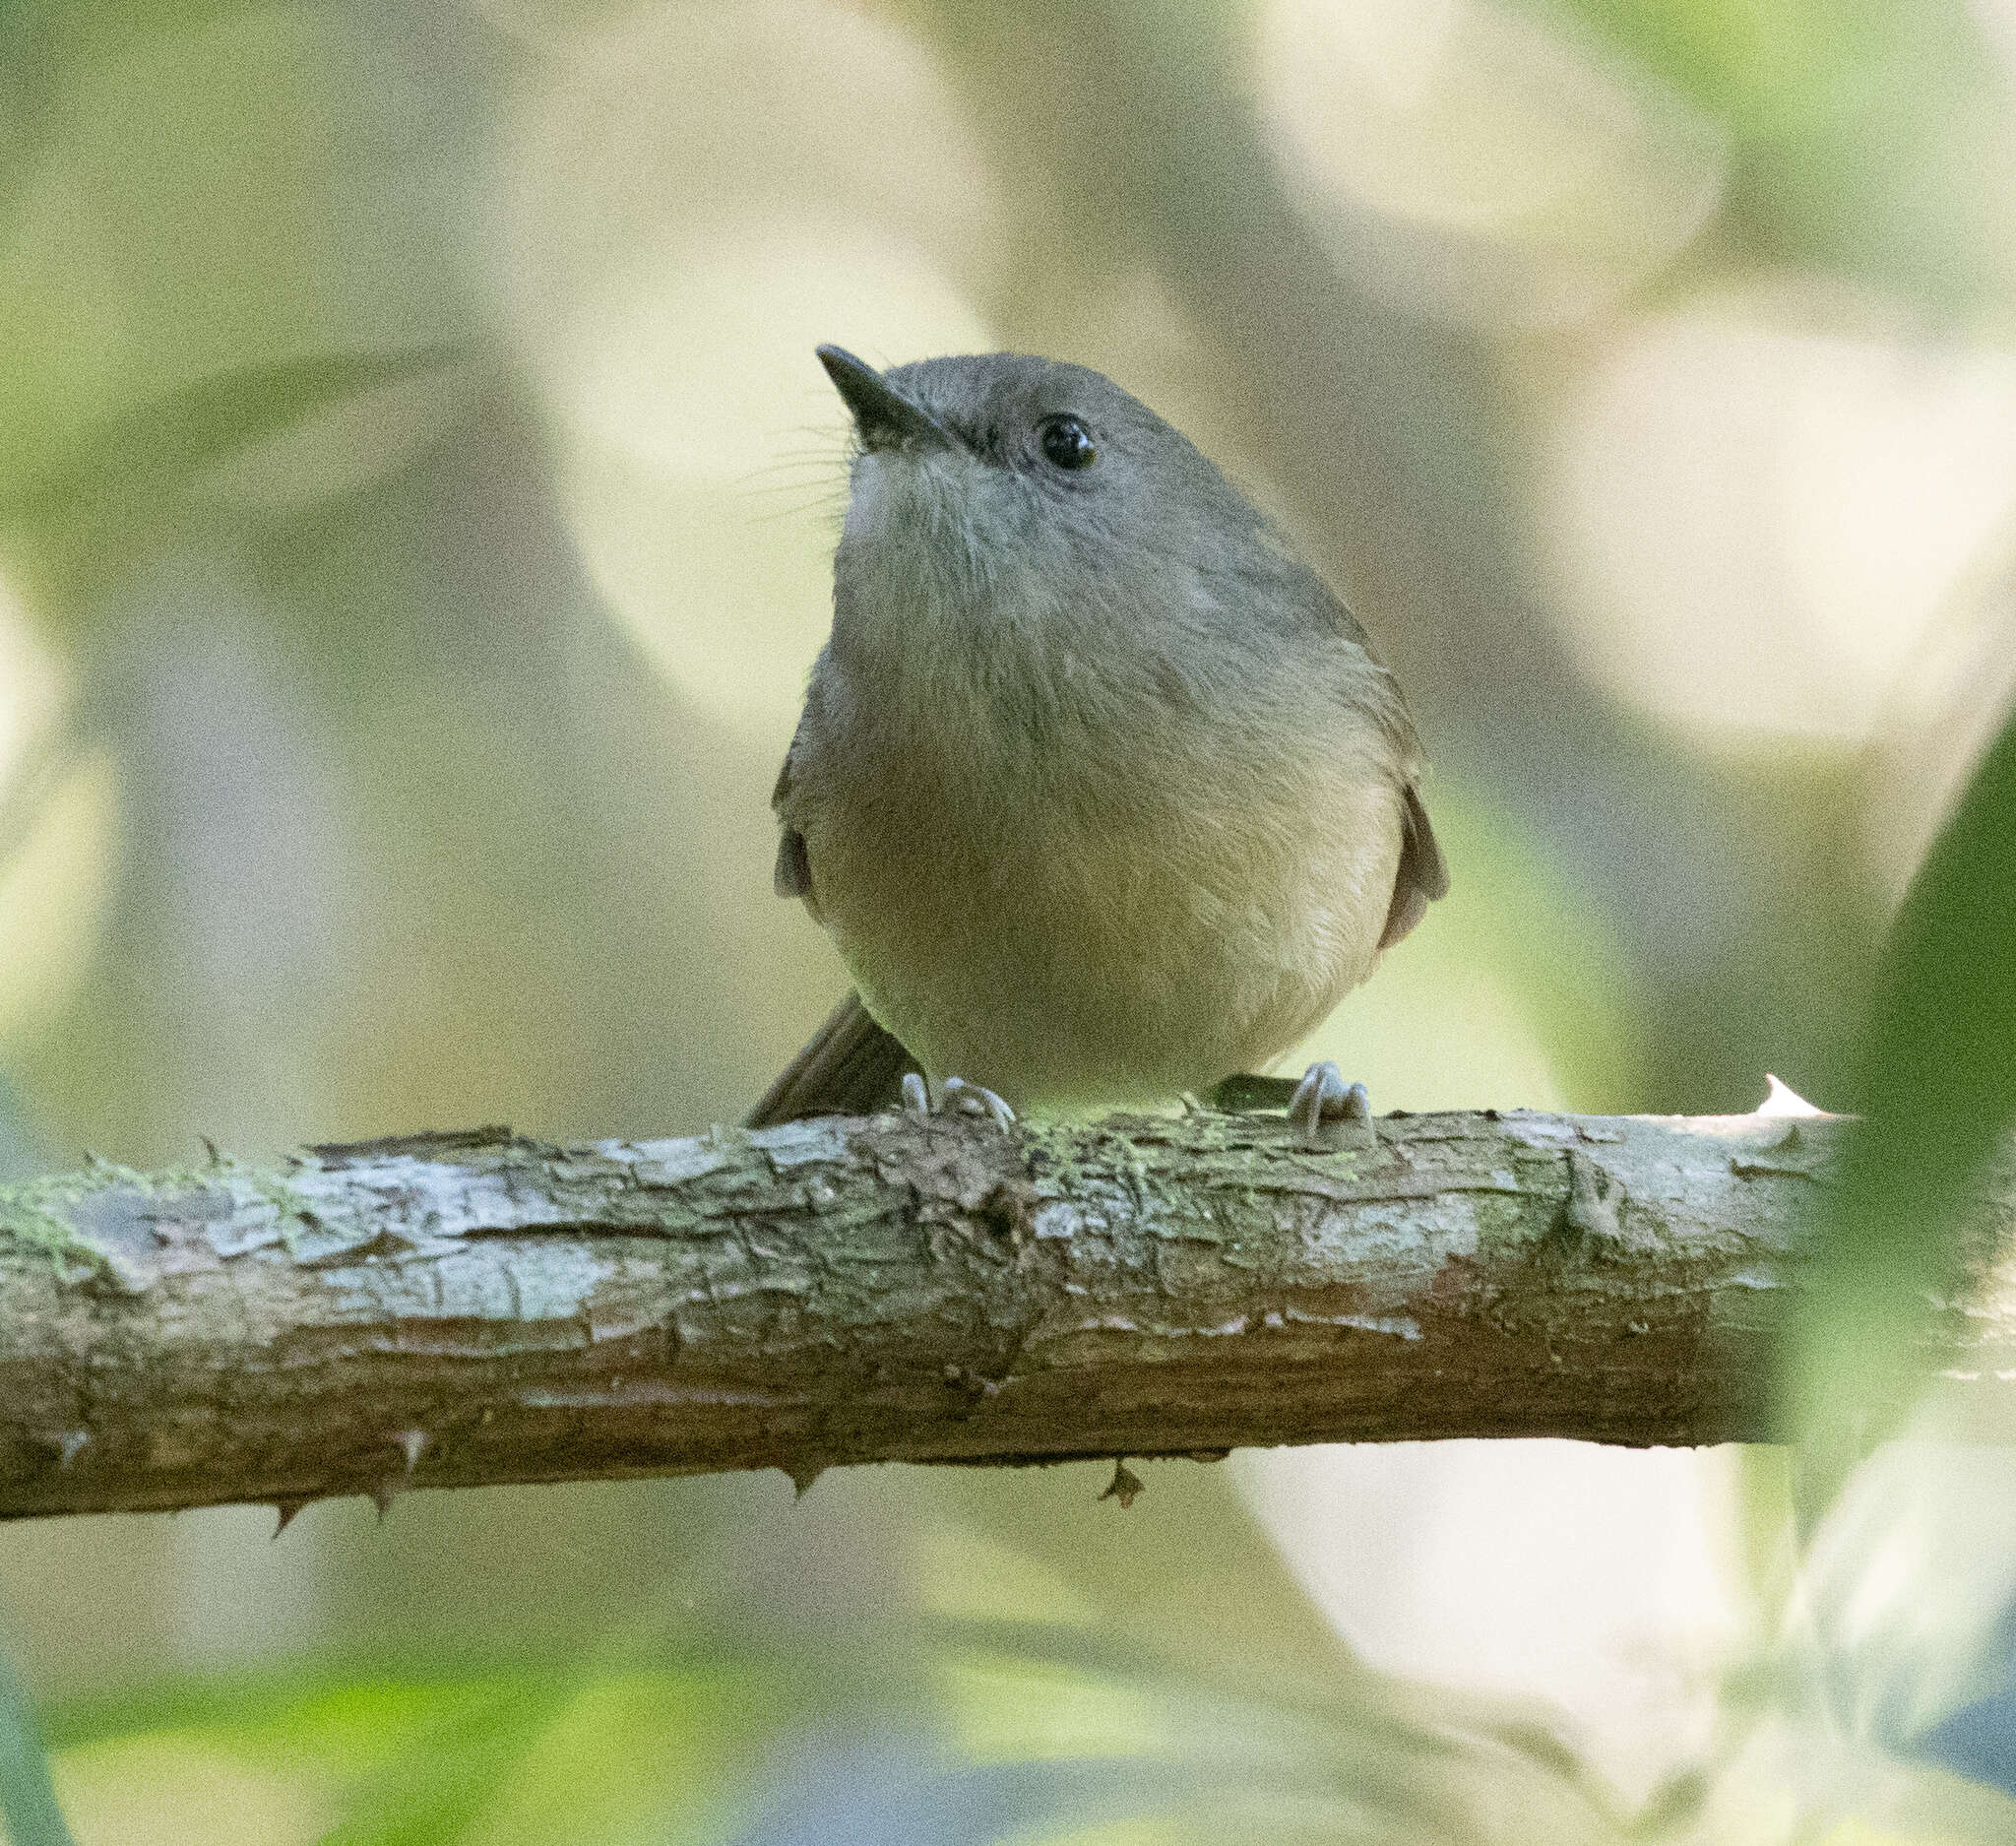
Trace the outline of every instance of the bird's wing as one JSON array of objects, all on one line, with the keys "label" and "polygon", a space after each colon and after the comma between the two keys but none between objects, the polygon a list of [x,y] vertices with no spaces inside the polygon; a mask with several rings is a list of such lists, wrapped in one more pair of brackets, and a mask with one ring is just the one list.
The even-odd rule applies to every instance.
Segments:
[{"label": "bird's wing", "polygon": [[[848,994],[748,1114],[744,1125],[753,1129],[825,1114],[865,1114],[900,1099],[903,1074],[919,1069],[903,1046],[869,1016],[856,994]],[[815,694],[807,703],[780,770],[771,800],[782,829],[774,879],[778,895],[800,898],[815,919],[819,916],[806,841],[792,819],[794,782],[805,773],[807,754],[816,759],[818,713]]]},{"label": "bird's wing", "polygon": [[1412,719],[1389,671],[1384,668],[1365,628],[1322,579],[1288,548],[1288,553],[1305,583],[1305,590],[1357,656],[1372,665],[1379,686],[1378,715],[1387,727],[1403,761],[1409,765],[1403,797],[1402,848],[1394,891],[1379,945],[1382,950],[1400,941],[1421,920],[1429,903],[1446,895],[1450,882],[1446,864],[1420,796],[1418,781],[1419,752]]},{"label": "bird's wing", "polygon": [[1379,945],[1382,950],[1400,941],[1421,920],[1429,903],[1445,896],[1450,884],[1447,867],[1420,796],[1418,782],[1419,751],[1412,720],[1390,673],[1384,668],[1365,628],[1314,571],[1300,561],[1280,540],[1302,582],[1305,599],[1321,609],[1355,654],[1371,664],[1380,695],[1375,707],[1408,769],[1403,798],[1403,841],[1395,886]]},{"label": "bird's wing", "polygon": [[1429,903],[1446,895],[1450,883],[1446,864],[1416,785],[1410,782],[1405,792],[1402,821],[1403,843],[1394,892],[1379,946],[1382,950],[1398,942],[1420,921]]},{"label": "bird's wing", "polygon": [[773,793],[771,805],[779,817],[781,830],[779,849],[774,870],[774,888],[779,896],[801,898],[816,913],[809,859],[803,834],[788,819],[787,809],[792,786],[794,759],[805,736],[811,714],[809,705],[802,716],[782,764]]}]

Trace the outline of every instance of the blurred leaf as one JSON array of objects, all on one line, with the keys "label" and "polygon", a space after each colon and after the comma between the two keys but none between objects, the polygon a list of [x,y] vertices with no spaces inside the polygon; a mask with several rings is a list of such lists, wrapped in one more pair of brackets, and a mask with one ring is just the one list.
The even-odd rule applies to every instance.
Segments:
[{"label": "blurred leaf", "polygon": [[1541,13],[1573,14],[1726,124],[1738,139],[1738,169],[1725,220],[1737,234],[1771,259],[1825,263],[1910,296],[1951,308],[2008,287],[2007,106],[1997,60],[1973,10],[1955,0],[1531,0]]},{"label": "blurred leaf", "polygon": [[448,1724],[514,1675],[422,1676],[415,1674],[336,1678],[322,1672],[297,1675],[255,1675],[233,1680],[165,1680],[152,1683],[111,1695],[63,1701],[50,1712],[46,1725],[50,1747],[57,1751],[104,1741],[154,1733],[183,1732],[261,1750],[319,1754],[343,1775],[372,1774]]},{"label": "blurred leaf", "polygon": [[328,1846],[430,1846],[459,1837],[495,1799],[501,1783],[534,1748],[541,1731],[561,1707],[574,1687],[564,1680],[525,1679],[494,1683],[399,1755],[386,1772],[353,1803],[352,1817],[327,1835]]},{"label": "blurred leaf", "polygon": [[[345,1816],[323,1836],[325,1846],[402,1846],[473,1839],[490,1845],[683,1838],[700,1826],[718,1829],[724,1801],[741,1799],[741,1785],[796,1692],[766,1667],[734,1662],[606,1670],[562,1662],[549,1667],[443,1677],[283,1678],[223,1683],[172,1683],[60,1711],[50,1729],[62,1751],[153,1744],[189,1754],[224,1754],[287,1774]],[[135,1749],[131,1774],[146,1774],[161,1751]]]},{"label": "blurred leaf", "polygon": [[1694,100],[1751,136],[1786,134],[1875,100],[1897,39],[1916,26],[1922,28],[1933,9],[1832,0],[1790,6],[1769,0],[1665,0],[1653,5],[1630,5],[1623,0],[1575,0],[1577,10]]},{"label": "blurred leaf", "polygon": [[323,354],[213,376],[145,403],[90,430],[79,446],[83,454],[67,469],[0,490],[0,517],[35,518],[69,506],[90,506],[181,480],[245,444],[271,434],[349,395],[457,362],[465,350],[452,342],[404,351]]},{"label": "blurred leaf", "polygon": [[1868,1438],[1883,1433],[1919,1380],[1918,1345],[1930,1310],[1960,1281],[1967,1251],[1957,1234],[1962,1211],[1985,1160],[2016,1116],[2016,719],[2011,719],[1987,752],[1912,886],[1896,923],[1860,1041],[1854,1103],[1865,1116],[1849,1144],[1842,1187],[1823,1202],[1814,1291],[1792,1344],[1787,1388],[1795,1432],[1807,1439],[1865,1417]]},{"label": "blurred leaf", "polygon": [[441,370],[469,356],[460,343],[440,343],[400,351],[321,354],[211,376],[124,412],[85,432],[70,463],[32,478],[9,481],[0,474],[0,528],[20,533],[59,571],[71,568],[76,554],[89,549],[94,567],[103,570],[102,550],[150,526],[194,477],[248,446],[303,422],[358,394]]},{"label": "blurred leaf", "polygon": [[27,1693],[5,1658],[0,1656],[0,1814],[10,1846],[72,1846],[72,1836],[57,1806]]},{"label": "blurred leaf", "polygon": [[[136,1784],[179,1761],[242,1762],[300,1790],[305,1811],[341,1814],[324,1846],[392,1846],[396,1842],[514,1846],[730,1840],[754,1846],[858,1839],[920,1846],[1053,1838],[1096,1822],[1130,1823],[1168,1841],[1243,1838],[1372,1843],[1545,1838],[1556,1846],[1597,1845],[1624,1836],[1618,1805],[1551,1733],[1535,1707],[1355,1673],[1343,1686],[1264,1687],[1211,1669],[1175,1670],[1128,1640],[1022,1622],[944,1624],[914,1657],[885,1656],[870,1679],[816,1650],[777,1664],[747,1659],[599,1670],[556,1666],[465,1675],[177,1682],[57,1711],[49,1727],[57,1749],[93,1758],[93,1786],[130,1813]],[[186,1791],[172,1821],[192,1838]]]}]

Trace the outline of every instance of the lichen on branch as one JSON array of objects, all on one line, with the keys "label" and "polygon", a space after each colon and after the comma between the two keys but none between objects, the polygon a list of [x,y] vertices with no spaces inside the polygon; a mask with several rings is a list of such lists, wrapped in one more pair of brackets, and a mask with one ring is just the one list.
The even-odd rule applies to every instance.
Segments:
[{"label": "lichen on branch", "polygon": [[[228,1161],[148,1176],[99,1164],[0,1193],[0,1516],[265,1500],[288,1508],[331,1494],[778,1466],[803,1484],[828,1465],[883,1460],[976,1463],[1219,1453],[1242,1444],[1550,1434],[1620,1443],[1698,1443],[1768,1437],[1774,1337],[1799,1274],[1796,1236],[1806,1198],[1827,1182],[1843,1124],[1752,1116],[1681,1119],[1455,1113],[1340,1124],[1313,1148],[1277,1117],[1201,1113],[1001,1131],[989,1122],[891,1114],[664,1140],[555,1146],[493,1129],[315,1149],[281,1167]],[[1998,1406],[2008,1394],[2016,1301],[1993,1253],[2011,1216],[2006,1164],[1984,1198],[1972,1295],[1947,1313],[1948,1370]]]}]

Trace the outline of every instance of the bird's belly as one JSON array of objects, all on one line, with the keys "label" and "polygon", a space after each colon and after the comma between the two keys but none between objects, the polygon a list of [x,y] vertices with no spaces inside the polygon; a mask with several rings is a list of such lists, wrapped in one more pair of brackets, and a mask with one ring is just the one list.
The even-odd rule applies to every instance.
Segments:
[{"label": "bird's belly", "polygon": [[926,789],[869,811],[827,813],[821,829],[844,828],[846,846],[807,836],[820,908],[870,1011],[936,1077],[957,1074],[995,1090],[1019,1108],[1065,1110],[1166,1100],[1241,1069],[1261,1069],[1300,1038],[1372,969],[1401,852],[1398,796],[1385,781],[1317,764],[1287,800],[1185,801],[1178,805],[1018,802],[980,822],[970,804]]}]

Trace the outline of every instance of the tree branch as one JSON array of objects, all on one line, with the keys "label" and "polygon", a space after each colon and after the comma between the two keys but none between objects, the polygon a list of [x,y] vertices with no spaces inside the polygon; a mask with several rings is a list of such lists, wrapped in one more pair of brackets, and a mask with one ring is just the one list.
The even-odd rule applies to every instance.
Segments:
[{"label": "tree branch", "polygon": [[[1001,1132],[981,1122],[888,1115],[662,1141],[556,1148],[493,1130],[319,1149],[284,1170],[233,1163],[146,1177],[106,1165],[0,1191],[0,1516],[174,1507],[451,1486],[778,1467],[802,1484],[828,1464],[885,1460],[994,1463],[1223,1451],[1253,1444],[1510,1434],[1680,1445],[1767,1437],[1774,1329],[1797,1278],[1796,1223],[1835,1156],[1843,1125],[1827,1119],[1562,1117],[1436,1114],[1337,1126],[1326,1149],[1305,1149],[1279,1118],[1210,1114]],[[2006,1412],[2016,1346],[2016,1270],[1988,1252],[2016,1215],[2016,1173],[2004,1162],[1983,1206],[1973,1295],[1944,1311],[1947,1373]]]}]

